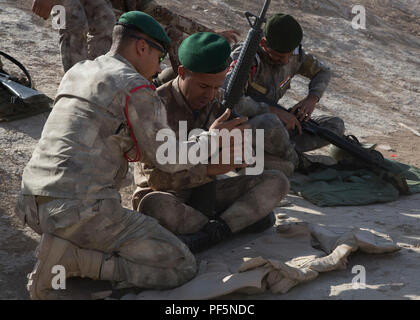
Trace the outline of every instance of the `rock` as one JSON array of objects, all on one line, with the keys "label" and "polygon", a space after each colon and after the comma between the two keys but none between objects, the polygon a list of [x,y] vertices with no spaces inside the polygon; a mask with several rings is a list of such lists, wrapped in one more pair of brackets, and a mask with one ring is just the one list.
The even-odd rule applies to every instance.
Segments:
[{"label": "rock", "polygon": [[279,207],[285,207],[290,206],[292,205],[292,201],[291,203],[290,201],[286,199],[282,199],[282,200],[278,202],[276,206]]},{"label": "rock", "polygon": [[378,145],[377,148],[383,150],[387,151],[391,151],[395,152],[395,151],[391,146],[387,145]]}]

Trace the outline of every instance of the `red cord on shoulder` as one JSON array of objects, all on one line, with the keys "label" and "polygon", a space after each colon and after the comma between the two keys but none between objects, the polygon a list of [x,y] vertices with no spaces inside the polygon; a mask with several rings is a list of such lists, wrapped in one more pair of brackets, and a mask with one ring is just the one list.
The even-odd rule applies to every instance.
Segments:
[{"label": "red cord on shoulder", "polygon": [[[130,95],[126,95],[126,104],[125,113],[130,134],[131,137],[135,145],[136,149],[136,155],[134,159],[129,158],[126,152],[124,156],[128,162],[135,162],[140,161],[141,157],[140,148],[139,150],[138,143],[133,132],[131,123],[129,117],[128,108],[130,97]],[[143,88],[149,88],[153,90],[156,90],[155,86],[151,85],[143,85],[130,90],[130,94],[132,94],[137,91]]]}]

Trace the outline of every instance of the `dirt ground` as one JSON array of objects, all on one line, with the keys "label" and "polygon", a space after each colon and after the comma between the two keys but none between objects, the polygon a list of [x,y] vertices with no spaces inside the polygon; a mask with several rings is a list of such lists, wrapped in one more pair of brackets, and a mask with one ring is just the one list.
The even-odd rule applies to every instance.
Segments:
[{"label": "dirt ground", "polygon": [[[340,116],[345,120],[347,132],[356,135],[364,142],[378,144],[377,149],[389,158],[420,167],[420,138],[401,124],[420,132],[419,90],[420,86],[420,6],[417,0],[390,1],[362,0],[357,1],[343,0],[338,4],[332,1],[272,0],[270,13],[287,12],[298,18],[305,32],[304,46],[331,67],[334,75],[326,92],[319,105],[319,113]],[[389,236],[403,248],[397,254],[376,256],[356,254],[350,258],[348,270],[336,271],[322,275],[316,281],[296,287],[287,294],[279,296],[267,294],[248,298],[267,299],[420,299],[420,280],[418,273],[420,262],[420,194],[403,197],[393,203],[353,207],[319,208],[291,193],[287,198],[290,203],[287,207],[279,207],[275,211],[289,221],[303,220],[327,226],[352,226],[373,229]],[[32,270],[35,260],[33,253],[40,238],[30,228],[21,226],[12,214],[20,186],[22,172],[39,138],[48,115],[43,114],[26,119],[0,125],[0,299],[29,299],[26,290],[26,274]],[[59,55],[57,31],[51,29],[51,21],[44,21],[30,13],[30,0],[0,0],[0,49],[19,59],[31,73],[37,88],[53,98],[63,73]],[[181,14],[191,17],[208,26],[218,29],[235,28],[241,31],[241,39],[245,38],[248,29],[243,14],[245,10],[257,13],[263,1],[208,0],[180,1],[163,0],[158,2]],[[290,107],[306,95],[308,81],[297,77],[292,84],[292,88],[281,103]],[[367,30],[355,30],[351,28],[351,10],[354,4],[364,4],[367,10]],[[364,265],[367,271],[367,290],[352,290],[350,269],[353,265]],[[124,204],[129,205],[132,186],[121,189]],[[214,250],[223,250],[235,244],[228,244]],[[227,298],[239,298],[234,295]]]}]

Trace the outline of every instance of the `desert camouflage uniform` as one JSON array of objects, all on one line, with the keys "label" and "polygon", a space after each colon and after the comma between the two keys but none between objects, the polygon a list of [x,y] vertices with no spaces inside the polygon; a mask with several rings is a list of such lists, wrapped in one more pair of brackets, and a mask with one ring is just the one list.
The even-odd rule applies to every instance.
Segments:
[{"label": "desert camouflage uniform", "polygon": [[180,64],[178,57],[178,49],[180,45],[185,38],[185,34],[189,35],[200,32],[213,32],[215,31],[184,16],[176,14],[166,8],[159,5],[153,0],[111,0],[115,9],[122,11],[128,11],[137,10],[142,11],[150,15],[158,21],[162,25],[166,26],[166,31],[172,43],[167,47],[169,55],[174,72],[177,73],[177,69]]},{"label": "desert camouflage uniform", "polygon": [[[321,98],[328,85],[331,75],[331,71],[312,55],[307,53],[301,48],[296,49],[290,57],[288,64],[283,66],[271,63],[270,59],[259,46],[255,62],[251,71],[245,94],[241,98],[235,109],[239,114],[250,117],[254,128],[265,129],[265,152],[289,160],[296,164],[297,158],[293,149],[303,152],[321,148],[329,142],[304,132],[301,136],[296,130],[289,133],[277,116],[269,112],[269,105],[263,102],[257,102],[259,97],[263,97],[278,103],[290,87],[291,80],[298,74],[310,79],[309,88],[309,93]],[[343,135],[345,130],[343,120],[337,117],[320,116],[311,118],[318,122],[321,126],[329,129],[339,135]],[[238,58],[242,46],[238,46],[231,54],[233,62],[225,82],[226,85],[233,71],[235,62]]]},{"label": "desert camouflage uniform", "polygon": [[[87,60],[78,64],[65,74],[57,93],[55,105],[46,123],[40,140],[23,174],[21,195],[18,201],[16,214],[39,233],[48,233],[65,239],[82,248],[103,252],[105,258],[112,256],[115,261],[114,280],[119,282],[119,287],[168,288],[180,285],[193,277],[196,272],[195,259],[186,246],[149,216],[122,207],[118,186],[127,172],[128,165],[126,158],[138,158],[140,149],[142,159],[146,159],[160,169],[173,173],[192,168],[191,164],[169,165],[162,166],[155,161],[156,150],[162,144],[156,141],[156,133],[167,126],[166,110],[148,81],[140,75],[128,61],[120,56],[107,54],[93,61]],[[190,142],[185,142],[187,149],[202,144],[208,145],[209,133],[203,133]]]},{"label": "desert camouflage uniform", "polygon": [[[138,187],[133,197],[133,208],[137,208],[141,211],[156,218],[167,229],[177,234],[190,234],[198,231],[211,219],[216,216],[209,216],[189,205],[194,188],[213,181],[207,174],[207,164],[198,164],[193,169],[172,173],[165,172],[149,164],[136,163],[134,173],[135,182]],[[240,176],[216,181],[215,213],[221,217],[228,225],[232,232],[237,232],[265,217],[288,192],[289,185],[287,179],[280,171],[266,171],[258,176]],[[158,88],[158,94],[164,101],[168,117],[168,123],[172,130],[178,133],[179,121],[186,121],[188,134],[192,129],[202,129],[207,130],[217,117],[224,111],[220,103],[222,99],[222,90],[214,101],[199,111],[193,112],[188,105],[181,92],[178,83],[179,78],[177,78]]]},{"label": "desert camouflage uniform", "polygon": [[116,18],[111,3],[107,0],[60,0],[58,4],[64,6],[66,13],[66,27],[59,30],[60,40],[60,49],[63,66],[65,72],[78,62],[87,59],[93,59],[108,52],[112,43],[112,34],[113,28],[116,22]]}]

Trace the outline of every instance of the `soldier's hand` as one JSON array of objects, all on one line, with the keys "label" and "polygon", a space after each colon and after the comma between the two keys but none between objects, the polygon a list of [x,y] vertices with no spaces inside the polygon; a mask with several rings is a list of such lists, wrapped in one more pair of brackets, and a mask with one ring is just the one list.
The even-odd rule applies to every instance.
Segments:
[{"label": "soldier's hand", "polygon": [[[220,130],[225,129],[229,131],[229,132],[235,129],[239,129],[242,136],[241,144],[235,146],[235,139],[229,135],[223,139],[222,135],[219,135],[219,148],[220,148],[218,156],[218,164],[208,164],[208,176],[223,174],[239,168],[243,168],[249,166],[245,163],[243,163],[244,155],[244,141],[243,130],[250,128],[250,125],[245,123],[248,119],[245,117],[236,118],[231,120],[228,120],[231,113],[228,108],[224,113],[224,114],[214,121],[209,130],[216,129]],[[228,159],[222,157],[225,154],[229,155]],[[239,161],[234,157],[239,157],[240,163],[234,163]]]},{"label": "soldier's hand", "polygon": [[230,44],[237,43],[238,39],[238,38],[240,35],[240,34],[237,30],[231,29],[232,30],[227,30],[216,32],[218,34],[224,37]]},{"label": "soldier's hand", "polygon": [[240,117],[230,120],[228,120],[230,116],[231,112],[230,109],[226,109],[226,111],[218,118],[214,121],[210,127],[210,130],[218,129],[219,130],[226,129],[230,131],[234,129],[239,129],[241,130],[250,128],[250,124],[243,124],[248,121],[248,117]]},{"label": "soldier's hand", "polygon": [[308,121],[310,118],[314,110],[319,99],[317,96],[310,94],[303,100],[298,103],[292,108],[291,113],[292,113],[301,121]]},{"label": "soldier's hand", "polygon": [[32,11],[39,16],[45,19],[45,20],[49,18],[52,8],[59,2],[56,0],[34,0],[32,6]]},{"label": "soldier's hand", "polygon": [[300,123],[298,119],[290,112],[274,107],[270,107],[270,111],[275,114],[276,114],[279,119],[283,122],[286,127],[286,129],[290,131],[296,129],[294,128],[298,128],[299,134],[302,134],[302,128]]}]

